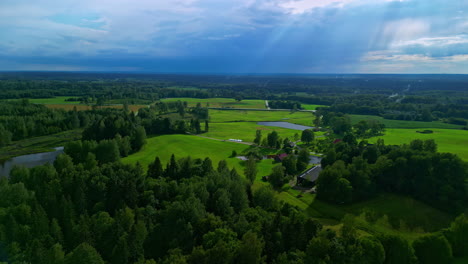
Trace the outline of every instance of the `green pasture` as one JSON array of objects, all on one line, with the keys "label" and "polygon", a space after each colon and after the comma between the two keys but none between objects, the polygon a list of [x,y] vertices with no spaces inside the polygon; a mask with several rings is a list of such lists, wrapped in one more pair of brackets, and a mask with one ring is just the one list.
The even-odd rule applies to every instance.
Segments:
[{"label": "green pasture", "polygon": [[193,107],[200,103],[202,107],[206,107],[206,106],[210,107],[219,108],[244,108],[261,109],[265,109],[265,100],[247,100],[237,101],[233,98],[209,98],[205,99],[191,98],[168,98],[166,99],[161,99],[162,102],[187,101],[189,107]]},{"label": "green pasture", "polygon": [[281,121],[288,122],[301,125],[312,126],[313,122],[315,116],[310,112],[300,112],[278,111],[259,111],[237,110],[209,110],[210,120],[211,123],[232,122],[256,122],[277,121]]},{"label": "green pasture", "polygon": [[242,139],[243,141],[252,142],[255,136],[256,130],[262,130],[264,138],[269,133],[276,130],[281,138],[288,138],[292,141],[296,133],[300,136],[302,131],[277,127],[258,125],[257,122],[274,121],[279,121],[288,122],[301,125],[312,126],[312,122],[314,118],[313,114],[309,112],[300,112],[278,111],[257,111],[235,110],[209,110],[210,117],[209,132],[202,134],[205,136],[220,139]]},{"label": "green pasture", "polygon": [[[145,169],[158,155],[164,167],[173,153],[177,159],[189,156],[194,159],[209,157],[213,162],[215,168],[220,160],[226,160],[230,168],[236,168],[239,174],[243,175],[244,166],[244,162],[236,158],[229,157],[234,149],[239,155],[251,147],[247,145],[231,142],[226,142],[194,136],[184,135],[164,135],[147,139],[147,144],[140,151],[122,159],[122,162],[127,164],[139,162]],[[258,170],[257,179],[260,180],[262,176],[268,175],[274,165],[272,160],[264,160],[258,163]]]},{"label": "green pasture", "polygon": [[427,128],[435,132],[431,134],[423,134],[415,132],[418,130],[424,130],[422,129],[386,129],[384,136],[375,137],[368,140],[372,143],[377,141],[378,137],[384,139],[386,145],[398,145],[410,143],[412,140],[419,139],[423,140],[430,139],[434,139],[438,146],[438,152],[448,152],[453,153],[459,155],[463,160],[468,160],[468,131],[464,130],[446,129],[437,129]]},{"label": "green pasture", "polygon": [[396,120],[384,119],[383,117],[371,115],[350,115],[352,124],[355,124],[362,120],[375,120],[385,125],[386,128],[405,128],[409,129],[414,128],[425,128],[429,129],[433,128],[450,129],[458,129],[463,126],[440,122],[440,121],[427,122],[419,121],[412,121]]},{"label": "green pasture", "polygon": [[293,140],[296,133],[300,136],[302,131],[275,127],[271,127],[267,126],[257,125],[256,122],[233,122],[231,123],[210,123],[209,132],[203,134],[203,136],[215,138],[224,140],[233,139],[240,139],[247,142],[253,142],[257,130],[262,130],[262,137],[266,138],[267,134],[273,131],[278,132],[279,136],[283,139],[287,137],[291,140]]},{"label": "green pasture", "polygon": [[302,108],[305,110],[315,110],[319,107],[329,107],[325,105],[306,104],[301,104]]}]

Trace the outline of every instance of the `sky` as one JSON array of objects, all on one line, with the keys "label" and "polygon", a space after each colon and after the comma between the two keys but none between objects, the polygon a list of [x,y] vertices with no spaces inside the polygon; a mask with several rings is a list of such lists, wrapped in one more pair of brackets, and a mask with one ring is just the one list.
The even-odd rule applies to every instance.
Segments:
[{"label": "sky", "polygon": [[60,0],[0,0],[0,71],[111,71],[177,73],[393,73],[455,73],[468,74],[468,0]]}]

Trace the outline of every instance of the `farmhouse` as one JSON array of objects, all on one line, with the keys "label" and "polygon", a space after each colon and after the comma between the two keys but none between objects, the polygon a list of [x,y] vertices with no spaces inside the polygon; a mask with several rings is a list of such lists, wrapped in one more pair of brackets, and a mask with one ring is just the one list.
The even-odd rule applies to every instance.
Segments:
[{"label": "farmhouse", "polygon": [[285,158],[289,155],[285,153],[281,153],[283,154],[276,155],[274,159],[275,159],[276,162],[282,162],[284,158]]},{"label": "farmhouse", "polygon": [[342,142],[342,139],[335,139],[333,142],[333,144],[338,144],[336,143]]},{"label": "farmhouse", "polygon": [[297,177],[297,183],[299,184],[306,183],[310,183],[315,184],[315,182],[317,179],[322,169],[321,165],[318,165],[306,171]]},{"label": "farmhouse", "polygon": [[281,153],[283,154],[271,155],[267,155],[266,158],[269,159],[273,159],[277,162],[283,162],[281,161],[289,155],[285,153]]}]

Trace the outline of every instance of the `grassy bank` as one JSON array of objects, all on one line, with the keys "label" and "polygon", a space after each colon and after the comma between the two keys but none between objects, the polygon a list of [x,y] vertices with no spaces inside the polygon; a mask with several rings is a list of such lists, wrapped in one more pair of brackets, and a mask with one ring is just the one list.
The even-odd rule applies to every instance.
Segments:
[{"label": "grassy bank", "polygon": [[82,131],[80,130],[71,130],[51,135],[31,138],[13,142],[7,146],[0,148],[0,160],[6,160],[13,157],[30,154],[52,151],[54,147],[62,146],[67,142],[80,139]]}]

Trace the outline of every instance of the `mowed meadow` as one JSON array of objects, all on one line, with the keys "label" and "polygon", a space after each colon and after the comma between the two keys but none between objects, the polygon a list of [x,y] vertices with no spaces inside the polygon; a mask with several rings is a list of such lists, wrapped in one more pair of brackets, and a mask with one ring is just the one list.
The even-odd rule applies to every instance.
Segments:
[{"label": "mowed meadow", "polygon": [[[251,147],[245,144],[230,142],[229,139],[240,139],[246,142],[252,142],[255,136],[256,130],[261,130],[264,138],[271,132],[276,131],[281,138],[288,138],[292,140],[297,133],[300,137],[301,131],[297,130],[259,125],[256,123],[262,121],[285,121],[293,123],[312,125],[313,114],[309,112],[269,111],[222,110],[217,110],[209,109],[210,116],[209,131],[198,136],[182,135],[166,135],[153,137],[147,139],[147,143],[142,150],[121,160],[125,163],[136,163],[137,161],[146,168],[149,163],[153,162],[156,156],[159,156],[163,164],[168,162],[172,154],[179,158],[190,156],[195,159],[209,157],[213,162],[214,167],[221,160],[226,160],[230,168],[235,168],[243,176],[244,162],[236,158],[231,157],[233,149],[240,155]],[[258,168],[257,181],[260,184],[261,177],[270,174],[271,170],[274,165],[272,160],[263,160],[257,164]],[[276,153],[276,150],[264,150],[270,154]]]},{"label": "mowed meadow", "polygon": [[329,107],[325,105],[306,104],[301,104],[302,109],[305,110],[315,110],[320,107]]},{"label": "mowed meadow", "polygon": [[227,122],[251,122],[274,121],[281,121],[293,123],[301,125],[311,126],[314,119],[314,116],[312,112],[302,112],[298,111],[294,112],[288,111],[270,111],[228,110],[216,110],[210,109],[209,113],[210,115],[210,122],[216,123]]},{"label": "mowed meadow", "polygon": [[248,142],[252,142],[255,136],[256,130],[261,130],[264,137],[273,131],[278,132],[279,136],[283,138],[289,138],[291,141],[297,133],[300,137],[301,131],[286,128],[258,125],[257,122],[272,121],[277,121],[288,122],[300,125],[311,126],[314,118],[313,113],[309,112],[272,111],[257,111],[235,110],[214,110],[210,109],[209,112],[210,116],[209,131],[202,135],[219,139],[240,139]]},{"label": "mowed meadow", "polygon": [[433,139],[437,143],[439,152],[448,152],[456,154],[464,160],[468,160],[468,130],[446,129],[440,129],[426,128],[433,131],[433,133],[429,134],[418,133],[417,131],[421,131],[425,129],[393,129],[391,128],[386,130],[383,136],[371,138],[369,142],[376,142],[378,138],[383,138],[386,145],[396,145],[407,144],[416,139],[426,140],[429,139]]},{"label": "mowed meadow", "polygon": [[[386,145],[396,145],[407,144],[416,139],[426,140],[428,139],[432,139],[437,143],[439,152],[447,152],[456,154],[464,160],[468,160],[468,130],[462,130],[460,125],[450,124],[439,121],[426,122],[420,121],[388,120],[378,116],[366,115],[350,115],[352,124],[355,124],[362,120],[374,120],[384,124],[386,128],[384,134],[381,136],[371,138],[367,141],[374,144],[379,139],[384,139]],[[430,130],[434,133],[418,133],[425,130]]]},{"label": "mowed meadow", "polygon": [[[244,162],[237,158],[231,156],[232,152],[236,151],[239,155],[250,148],[249,145],[231,142],[220,141],[196,136],[186,135],[164,135],[148,138],[147,143],[140,151],[122,159],[122,162],[128,164],[134,164],[138,162],[146,169],[149,164],[154,161],[155,157],[159,157],[164,167],[169,161],[173,153],[177,160],[189,156],[193,159],[209,157],[212,161],[215,169],[219,161],[224,160],[228,163],[229,168],[235,168],[239,174],[244,175]],[[257,180],[260,180],[262,176],[268,175],[274,165],[272,160],[264,160],[258,163],[258,169]]]}]

